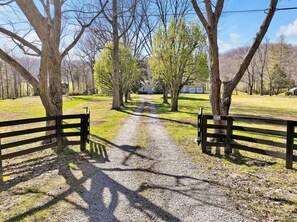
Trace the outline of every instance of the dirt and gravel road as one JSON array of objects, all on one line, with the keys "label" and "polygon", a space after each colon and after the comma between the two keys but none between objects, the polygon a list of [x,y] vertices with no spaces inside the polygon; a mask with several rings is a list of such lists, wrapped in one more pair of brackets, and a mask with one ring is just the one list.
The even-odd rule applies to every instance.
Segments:
[{"label": "dirt and gravel road", "polygon": [[[250,221],[238,214],[228,199],[223,194],[222,189],[217,183],[207,180],[207,176],[199,172],[199,168],[177,147],[168,134],[157,114],[153,102],[149,96],[142,96],[138,110],[128,119],[114,141],[104,141],[110,145],[106,153],[102,152],[103,157],[88,161],[80,166],[86,179],[83,185],[84,189],[76,203],[77,207],[71,214],[67,216],[69,221],[176,221]],[[145,147],[139,147],[140,127],[145,129],[146,137]],[[145,105],[150,109],[149,114],[142,114]],[[98,149],[104,151],[104,147],[98,145]]]}]

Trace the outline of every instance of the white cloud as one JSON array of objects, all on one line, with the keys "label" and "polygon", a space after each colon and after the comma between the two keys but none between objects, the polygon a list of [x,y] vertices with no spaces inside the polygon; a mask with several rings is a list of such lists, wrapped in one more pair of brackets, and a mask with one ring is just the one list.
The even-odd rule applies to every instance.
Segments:
[{"label": "white cloud", "polygon": [[282,34],[286,36],[297,36],[297,19],[295,19],[295,21],[287,25],[288,26],[282,25],[280,28],[278,32],[278,35],[281,35]]},{"label": "white cloud", "polygon": [[232,48],[232,45],[219,39],[218,38],[218,42],[219,50],[220,52],[224,52]]},{"label": "white cloud", "polygon": [[231,41],[231,42],[235,43],[240,41],[241,40],[241,36],[239,34],[235,33],[231,33],[229,34]]}]

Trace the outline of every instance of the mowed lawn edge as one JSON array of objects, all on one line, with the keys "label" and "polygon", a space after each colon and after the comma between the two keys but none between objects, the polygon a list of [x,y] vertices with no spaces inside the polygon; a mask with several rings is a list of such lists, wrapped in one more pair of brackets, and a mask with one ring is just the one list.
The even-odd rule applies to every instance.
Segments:
[{"label": "mowed lawn edge", "polygon": [[[169,104],[162,104],[162,99],[161,95],[155,95],[154,100],[156,104],[157,110],[166,128],[171,136],[184,151],[188,153],[193,162],[197,165],[197,169],[206,175],[209,179],[219,183],[234,202],[237,208],[245,215],[250,218],[274,220],[297,220],[297,163],[294,164],[294,170],[289,170],[285,169],[285,161],[248,152],[240,151],[240,155],[236,156],[210,155],[202,154],[201,147],[194,141],[197,137],[197,115],[199,107],[206,107],[204,113],[210,113],[209,94],[199,95],[182,94],[179,103],[179,112],[171,112]],[[297,103],[297,97],[270,96],[250,96],[241,94],[233,97],[230,115],[251,115],[259,117],[266,117],[297,120],[297,106],[292,105]]]}]

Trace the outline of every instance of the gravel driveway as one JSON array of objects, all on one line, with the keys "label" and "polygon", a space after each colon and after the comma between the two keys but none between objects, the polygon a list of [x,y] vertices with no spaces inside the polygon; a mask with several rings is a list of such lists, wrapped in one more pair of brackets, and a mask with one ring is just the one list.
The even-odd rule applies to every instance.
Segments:
[{"label": "gravel driveway", "polygon": [[[226,197],[222,194],[221,189],[216,183],[207,180],[206,175],[202,174],[199,170],[170,138],[157,114],[150,96],[141,96],[141,101],[138,109],[125,123],[114,141],[104,141],[111,145],[107,150],[107,154],[104,154],[104,147],[98,146],[102,151],[103,158],[94,159],[80,165],[85,177],[89,178],[83,183],[84,189],[76,203],[79,207],[66,217],[71,221],[168,221],[249,221],[236,212]],[[148,137],[147,147],[139,148],[137,142],[139,134],[139,127],[145,127]],[[142,114],[145,103],[150,109],[150,114]]]}]

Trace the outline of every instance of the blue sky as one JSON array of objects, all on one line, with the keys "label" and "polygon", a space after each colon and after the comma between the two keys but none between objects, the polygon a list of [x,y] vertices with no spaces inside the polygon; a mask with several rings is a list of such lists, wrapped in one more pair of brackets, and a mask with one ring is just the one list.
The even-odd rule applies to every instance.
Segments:
[{"label": "blue sky", "polygon": [[[218,41],[219,41],[220,52],[224,52],[237,47],[251,45],[252,41],[262,22],[266,14],[262,11],[260,12],[230,13],[223,13],[220,20]],[[285,11],[278,11],[276,12],[266,35],[270,40],[270,42],[276,42],[280,34],[283,33],[286,37],[287,42],[292,44],[297,45],[297,10],[289,10]],[[270,0],[225,0],[225,3],[223,11],[235,11],[242,10],[265,9],[269,7]],[[297,0],[279,0],[277,8],[297,7]],[[5,14],[0,14],[0,19],[1,23],[5,23],[6,19],[11,17],[10,16],[6,17]],[[194,13],[187,17],[191,20],[198,20],[197,15]],[[33,41],[36,37],[36,34],[32,32],[28,39]],[[16,15],[12,15],[13,18]]]},{"label": "blue sky", "polygon": [[[240,46],[248,46],[251,44],[256,32],[258,31],[261,24],[266,14],[263,12],[250,12],[246,13],[227,13],[223,14],[220,21],[219,30],[219,39],[220,53]],[[278,11],[276,12],[266,35],[270,40],[270,42],[276,42],[280,34],[283,33],[286,37],[287,42],[293,44],[297,45],[297,10],[289,10],[285,11]],[[241,10],[260,9],[265,9],[269,6],[270,0],[226,0],[225,5],[223,11]],[[280,0],[277,7],[279,8],[292,7],[297,7],[297,0]]]}]

